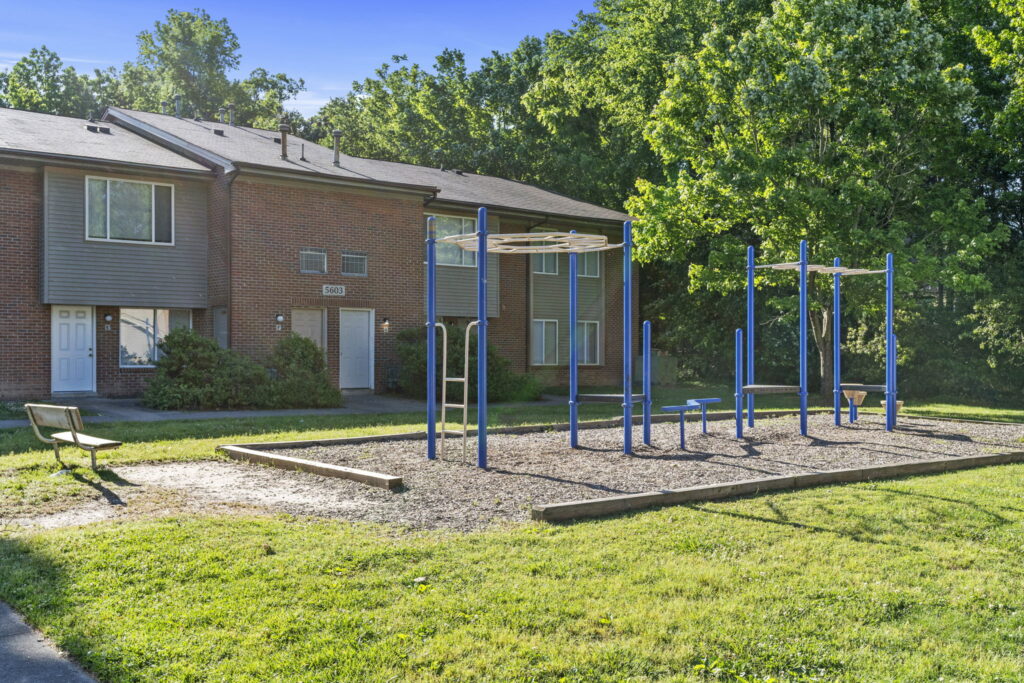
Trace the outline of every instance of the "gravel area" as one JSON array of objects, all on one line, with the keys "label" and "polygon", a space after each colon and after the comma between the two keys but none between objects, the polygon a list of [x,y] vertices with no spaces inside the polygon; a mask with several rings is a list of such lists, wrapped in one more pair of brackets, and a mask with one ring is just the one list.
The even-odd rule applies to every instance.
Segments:
[{"label": "gravel area", "polygon": [[[762,420],[738,442],[733,435],[733,421],[709,422],[709,435],[701,435],[698,423],[687,422],[687,451],[678,450],[678,423],[661,423],[652,425],[653,447],[637,445],[633,457],[621,454],[621,428],[581,430],[581,451],[568,450],[566,432],[489,435],[489,471],[461,461],[461,439],[452,439],[450,452],[459,459],[426,461],[424,441],[405,441],[326,446],[281,450],[282,454],[404,477],[405,490],[390,492],[343,480],[334,480],[327,484],[333,493],[344,497],[321,511],[313,500],[306,513],[427,528],[477,529],[501,522],[526,520],[533,504],[553,503],[774,476],[1021,450],[1024,425],[938,421],[903,417],[895,433],[885,433],[883,416],[865,415],[853,426],[834,427],[831,415],[811,415],[808,438],[799,436],[797,416]],[[475,439],[470,439],[469,460],[475,461]],[[640,428],[636,428],[635,443],[640,442]]]}]

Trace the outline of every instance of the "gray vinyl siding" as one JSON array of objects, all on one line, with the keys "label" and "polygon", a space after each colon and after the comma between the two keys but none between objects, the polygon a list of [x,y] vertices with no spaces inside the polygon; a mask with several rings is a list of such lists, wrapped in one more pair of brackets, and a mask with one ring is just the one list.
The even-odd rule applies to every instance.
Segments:
[{"label": "gray vinyl siding", "polygon": [[[477,307],[477,278],[478,272],[475,267],[466,267],[438,265],[437,270],[437,315],[447,317],[476,317]],[[497,317],[499,312],[499,257],[491,254],[488,258],[488,317]]]},{"label": "gray vinyl siding", "polygon": [[[437,265],[437,316],[444,317],[476,318],[477,308],[477,282],[478,272],[476,267]],[[488,317],[497,317],[499,313],[500,258],[496,253],[488,256]],[[488,230],[493,233],[500,232],[500,220],[497,216],[488,215]],[[512,258],[526,258],[520,255]]]},{"label": "gray vinyl siding", "polygon": [[[42,298],[45,303],[182,308],[205,308],[207,304],[207,185],[200,181],[159,179],[55,168],[46,168]],[[85,176],[98,176],[174,184],[174,245],[117,243],[85,240]]]},{"label": "gray vinyl siding", "polygon": [[[558,275],[533,273],[533,261],[530,262],[531,294],[530,335],[533,329],[532,320],[558,320],[558,365],[567,365],[569,358],[569,300],[568,255],[558,255]],[[600,252],[599,277],[578,277],[578,321],[598,321],[598,355],[599,364],[603,364],[605,357],[605,341],[607,337],[605,314],[604,287],[607,263],[607,252]]]}]

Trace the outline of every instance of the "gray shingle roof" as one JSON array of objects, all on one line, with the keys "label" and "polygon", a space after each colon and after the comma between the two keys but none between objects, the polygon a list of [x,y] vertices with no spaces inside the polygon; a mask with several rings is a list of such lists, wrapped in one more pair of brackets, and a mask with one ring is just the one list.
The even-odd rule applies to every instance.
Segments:
[{"label": "gray shingle roof", "polygon": [[[46,157],[71,157],[85,161],[93,160],[159,167],[175,170],[208,171],[205,167],[188,159],[173,151],[149,141],[126,129],[104,123],[94,124],[82,119],[4,108],[0,108],[0,153],[18,153]],[[86,125],[98,125],[109,129],[109,133],[88,131]]]},{"label": "gray shingle roof", "polygon": [[[339,168],[333,165],[333,150],[293,135],[288,137],[288,159],[280,159],[280,144],[274,142],[279,132],[190,119],[161,114],[120,109],[111,107],[106,114],[116,120],[131,119],[164,132],[241,166],[248,165],[288,172],[367,181],[436,188],[438,200],[506,208],[547,215],[557,215],[619,222],[628,218],[625,214],[522,183],[495,177],[468,173],[459,174],[434,168],[341,155]],[[224,135],[214,134],[219,128]]]}]

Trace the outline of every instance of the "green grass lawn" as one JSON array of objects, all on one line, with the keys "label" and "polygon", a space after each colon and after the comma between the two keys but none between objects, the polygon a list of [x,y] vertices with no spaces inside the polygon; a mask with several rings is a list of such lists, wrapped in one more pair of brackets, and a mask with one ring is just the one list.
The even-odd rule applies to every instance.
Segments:
[{"label": "green grass lawn", "polygon": [[899,481],[855,485],[672,508],[563,526],[534,525],[469,535],[434,533],[396,535],[385,528],[291,518],[185,517],[0,536],[0,595],[103,680],[503,680],[581,681],[602,680],[1020,680],[1024,673],[1024,466],[1014,465]]},{"label": "green grass lawn", "polygon": [[[0,599],[8,601],[103,680],[548,680],[1002,680],[1024,680],[1024,465],[1012,465],[929,477],[819,489],[672,508],[561,526],[531,524],[471,534],[433,532],[401,533],[387,527],[286,517],[174,515],[42,532],[0,527]],[[219,443],[422,430],[422,415],[320,416],[89,425],[96,435],[124,439],[126,445],[101,462],[207,459]],[[71,477],[53,477],[56,461],[25,429],[0,431],[0,518],[52,512],[96,496],[96,487],[114,474],[75,466]],[[907,412],[1024,422],[1022,409],[908,404]],[[550,407],[495,406],[491,411],[494,424],[538,423],[564,419]],[[714,394],[714,387],[687,387],[660,394],[659,404]],[[585,406],[585,417],[614,416],[615,406]],[[68,448],[67,462],[80,465],[87,459]]]}]

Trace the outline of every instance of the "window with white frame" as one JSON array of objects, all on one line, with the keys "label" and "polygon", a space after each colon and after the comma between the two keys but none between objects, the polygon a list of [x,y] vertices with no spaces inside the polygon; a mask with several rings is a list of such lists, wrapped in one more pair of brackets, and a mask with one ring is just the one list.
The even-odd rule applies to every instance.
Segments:
[{"label": "window with white frame", "polygon": [[[436,215],[427,215],[435,219],[435,230],[437,239],[454,235],[467,234],[472,234],[476,232],[476,219],[456,216]],[[470,266],[476,266],[476,253],[464,250],[458,246],[450,243],[438,242],[436,246],[437,265]]]},{"label": "window with white frame", "polygon": [[324,274],[327,272],[327,249],[308,247],[302,247],[299,254],[300,260],[299,265],[301,273]]},{"label": "window with white frame", "polygon": [[585,277],[598,278],[600,275],[600,252],[585,252],[578,255],[577,259],[577,272],[579,277]]},{"label": "window with white frame", "polygon": [[558,365],[558,324],[557,320],[536,319],[532,321],[531,350],[531,365]]},{"label": "window with white frame", "polygon": [[558,275],[558,253],[539,253],[532,255],[533,265],[533,272],[539,274]]},{"label": "window with white frame", "polygon": [[90,240],[97,240],[159,244],[174,244],[174,185],[95,177],[86,177],[86,237]]},{"label": "window with white frame", "polygon": [[599,364],[599,325],[598,321],[577,321],[576,343],[578,363],[584,365],[595,365]]},{"label": "window with white frame", "polygon": [[341,274],[352,276],[366,276],[368,272],[368,259],[367,254],[361,252],[343,251],[342,256]]},{"label": "window with white frame", "polygon": [[169,332],[175,329],[191,327],[191,310],[184,309],[122,308],[119,315],[120,357],[120,366],[124,368],[135,367],[153,367],[160,357],[159,344]]}]

